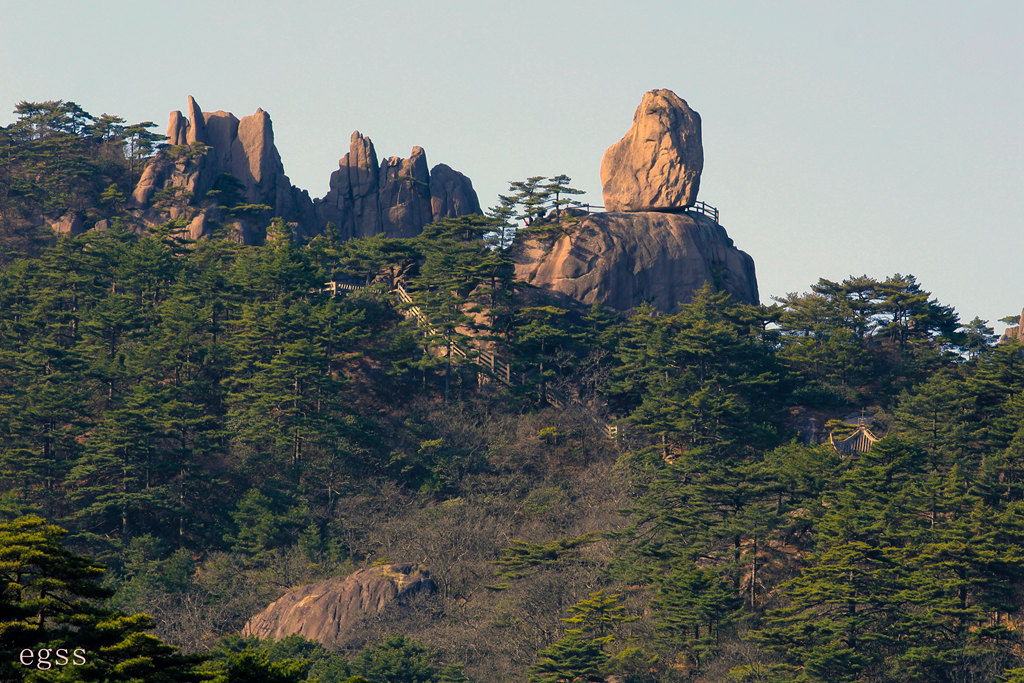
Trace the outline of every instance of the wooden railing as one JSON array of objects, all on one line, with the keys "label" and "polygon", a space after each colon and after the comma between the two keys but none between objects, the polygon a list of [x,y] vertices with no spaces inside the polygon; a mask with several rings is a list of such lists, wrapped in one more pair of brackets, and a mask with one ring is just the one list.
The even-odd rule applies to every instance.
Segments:
[{"label": "wooden railing", "polygon": [[[431,324],[426,315],[401,283],[397,283],[392,291],[405,306],[400,311],[405,317],[413,319],[433,337],[442,337],[451,353],[490,371],[490,375],[510,387],[524,384],[523,376],[513,371],[509,362],[503,358],[494,349],[476,349],[471,353],[453,340],[449,334],[441,332]],[[544,384],[543,399],[555,408],[563,409],[571,404],[584,405],[578,399]],[[319,292],[336,296],[339,292],[358,291],[364,287],[332,281],[327,283]],[[591,415],[608,439],[616,439],[619,432],[617,424],[606,422],[596,416]]]},{"label": "wooden railing", "polygon": [[719,210],[716,208],[702,201],[699,201],[690,207],[687,207],[687,211],[692,211],[703,214],[716,222],[714,223],[720,223],[719,216]]},{"label": "wooden railing", "polygon": [[[719,216],[719,209],[702,201],[698,201],[694,204],[685,208],[683,211],[699,213],[708,217],[715,221],[716,223],[720,223]],[[585,210],[589,215],[591,213],[602,212],[606,209],[604,206],[581,203],[575,203],[569,208]]]}]

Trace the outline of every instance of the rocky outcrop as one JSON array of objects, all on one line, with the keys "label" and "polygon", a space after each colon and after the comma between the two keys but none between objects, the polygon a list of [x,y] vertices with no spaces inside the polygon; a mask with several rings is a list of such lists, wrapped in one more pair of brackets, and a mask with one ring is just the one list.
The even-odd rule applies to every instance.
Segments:
[{"label": "rocky outcrop", "polygon": [[1024,343],[1024,311],[1023,309],[1017,325],[1007,327],[998,340],[999,343],[1007,343],[1013,340]]},{"label": "rocky outcrop", "polygon": [[626,135],[605,152],[601,172],[606,212],[592,215],[576,210],[546,218],[551,229],[545,230],[543,221],[515,243],[513,254],[516,277],[558,297],[585,305],[599,304],[625,313],[645,302],[664,313],[674,313],[706,283],[742,302],[757,303],[759,299],[753,259],[736,248],[714,214],[686,211],[696,200],[703,163],[700,116],[670,90],[652,90],[644,95]]},{"label": "rocky outcrop", "polygon": [[430,172],[430,184],[432,217],[434,221],[466,215],[481,213],[481,208],[476,194],[469,178],[444,164],[437,164]]},{"label": "rocky outcrop", "polygon": [[291,590],[247,622],[240,634],[244,637],[272,638],[276,640],[295,634],[317,641],[329,649],[341,649],[354,626],[365,617],[376,615],[391,606],[417,594],[436,592],[436,587],[428,572],[417,564],[386,564],[357,571],[344,578],[333,578]]},{"label": "rocky outcrop", "polygon": [[330,189],[326,196],[316,202],[316,212],[321,224],[332,223],[342,239],[371,236],[382,232],[378,195],[379,185],[379,165],[374,147],[370,139],[355,131],[350,138],[350,150],[339,162],[339,168],[330,176]]},{"label": "rocky outcrop", "polygon": [[480,206],[469,178],[442,164],[429,171],[424,150],[418,146],[413,148],[409,158],[389,157],[378,164],[376,152],[370,139],[355,130],[350,141],[350,150],[339,162],[339,169],[331,175],[329,194],[316,202],[317,216],[322,224],[333,223],[340,238],[366,237],[382,233],[389,237],[412,237],[419,234],[424,226],[441,218],[480,213]]},{"label": "rocky outcrop", "polygon": [[[227,111],[203,112],[193,97],[188,97],[187,112],[171,112],[168,125],[169,146],[148,165],[133,193],[132,205],[141,211],[143,225],[154,225],[170,219],[185,218],[192,239],[208,234],[214,225],[232,224],[242,242],[257,242],[270,217],[278,216],[295,225],[300,236],[318,235],[331,222],[342,239],[384,234],[390,237],[414,237],[431,221],[481,212],[470,179],[442,164],[429,171],[424,150],[414,146],[409,158],[389,157],[379,163],[371,140],[355,131],[350,139],[350,148],[331,177],[329,194],[316,202],[289,182],[274,142],[271,118],[262,108],[240,120]],[[271,207],[263,211],[253,208],[261,205]],[[246,210],[232,210],[236,206],[246,206]],[[238,187],[224,177],[236,179]]]},{"label": "rocky outcrop", "polygon": [[624,313],[647,301],[661,312],[674,313],[707,281],[717,290],[725,290],[739,301],[754,303],[759,301],[753,259],[736,248],[724,229],[708,217],[695,213],[618,212],[582,216],[567,229],[521,240],[513,253],[516,277],[555,295],[560,295],[585,305],[599,304]]},{"label": "rocky outcrop", "polygon": [[379,173],[379,201],[382,211],[382,231],[390,237],[413,237],[432,221],[430,183],[430,178],[424,150],[417,145],[412,150],[409,158],[389,157],[382,162]]},{"label": "rocky outcrop", "polygon": [[646,92],[635,112],[632,125],[623,138],[606,150],[601,167],[601,178],[605,208],[610,212],[635,211],[663,211],[680,210],[696,202],[703,163],[700,116],[672,91],[662,89]]},{"label": "rocky outcrop", "polygon": [[49,223],[49,227],[57,234],[64,234],[77,235],[85,232],[86,228],[81,216],[76,212],[67,212],[58,219]]},{"label": "rocky outcrop", "polygon": [[[316,226],[312,202],[307,193],[291,185],[274,142],[272,123],[269,115],[261,109],[240,120],[227,111],[203,112],[191,95],[188,99],[188,117],[177,111],[171,113],[168,126],[169,149],[156,157],[147,167],[133,193],[132,201],[135,206],[147,211],[148,223],[160,222],[167,217],[189,219],[192,237],[199,237],[212,216],[222,208],[228,188],[221,179],[226,173],[241,184],[241,204],[269,206],[269,215],[278,216],[299,226],[302,232],[314,235]],[[246,225],[243,217],[216,215],[235,223],[245,241],[253,241],[255,227]],[[168,198],[166,190],[178,193],[177,198]],[[153,206],[159,195],[164,205]],[[252,222],[265,224],[265,216]]]}]

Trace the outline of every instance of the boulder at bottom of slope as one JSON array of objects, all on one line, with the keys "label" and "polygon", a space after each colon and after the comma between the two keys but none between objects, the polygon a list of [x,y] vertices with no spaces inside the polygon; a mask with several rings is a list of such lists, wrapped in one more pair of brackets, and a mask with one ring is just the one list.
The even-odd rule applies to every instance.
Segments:
[{"label": "boulder at bottom of slope", "polygon": [[240,633],[244,637],[272,638],[276,640],[295,634],[320,643],[330,649],[338,649],[344,646],[346,638],[355,626],[365,617],[379,614],[389,605],[421,592],[436,593],[436,587],[428,572],[417,564],[405,563],[401,564],[386,564],[359,570],[344,578],[338,577],[299,587],[290,591],[248,621]]},{"label": "boulder at bottom of slope", "polygon": [[562,295],[588,306],[595,303],[624,313],[646,302],[661,312],[674,313],[707,281],[717,290],[729,292],[737,301],[752,303],[759,301],[753,258],[735,247],[723,227],[703,215],[689,213],[623,212],[595,214],[579,218],[578,223],[550,236],[539,235],[521,240],[513,254],[516,278],[557,295]]}]

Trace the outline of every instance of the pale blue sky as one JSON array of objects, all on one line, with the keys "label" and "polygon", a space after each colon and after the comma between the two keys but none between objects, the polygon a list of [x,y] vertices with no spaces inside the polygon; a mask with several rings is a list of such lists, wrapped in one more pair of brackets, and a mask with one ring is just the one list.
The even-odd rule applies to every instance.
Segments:
[{"label": "pale blue sky", "polygon": [[484,206],[493,205],[510,180],[566,172],[600,204],[599,166],[604,150],[626,132],[643,91],[671,88],[703,116],[705,163],[700,198],[718,207],[731,238],[755,259],[762,299],[806,289],[819,278],[912,273],[944,303],[955,306],[965,321],[976,315],[991,321],[1024,307],[1019,265],[1024,247],[1024,1],[846,2],[629,2],[416,2],[296,1],[289,3],[0,0],[0,125],[14,120],[11,111],[20,100],[69,99],[94,114],[113,113],[133,121],[154,120],[162,133],[170,110],[183,109],[189,93],[207,110],[225,109],[241,117],[261,107],[271,114],[285,168],[294,183],[321,197],[354,129],[372,137],[379,156],[407,155],[414,144],[424,146],[430,165],[445,162],[470,176]]}]

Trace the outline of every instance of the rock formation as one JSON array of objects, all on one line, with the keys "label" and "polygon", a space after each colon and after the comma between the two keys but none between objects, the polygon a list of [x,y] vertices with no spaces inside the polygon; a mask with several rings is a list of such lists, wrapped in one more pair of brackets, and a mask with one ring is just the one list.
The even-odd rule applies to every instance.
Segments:
[{"label": "rock formation", "polygon": [[597,303],[624,313],[647,301],[661,312],[673,313],[707,282],[742,302],[759,302],[753,259],[735,247],[722,226],[705,214],[685,211],[696,199],[703,162],[699,115],[669,89],[646,92],[625,137],[606,151],[602,165],[602,180],[607,213],[589,215],[580,211],[572,223],[559,216],[559,230],[538,231],[517,243],[513,256],[517,277],[553,294],[587,305]]},{"label": "rock formation", "polygon": [[332,222],[342,239],[371,236],[382,232],[378,194],[379,186],[379,163],[371,140],[355,130],[350,138],[350,150],[339,162],[339,168],[330,176],[330,189],[326,196],[316,202],[317,215],[321,223]]},{"label": "rock formation", "polygon": [[86,227],[80,215],[76,212],[67,212],[58,219],[49,223],[49,227],[57,234],[64,234],[77,235],[85,232]]},{"label": "rock formation", "polygon": [[[176,110],[170,114],[167,134],[170,145],[148,165],[133,193],[132,205],[141,211],[144,225],[154,225],[171,218],[188,219],[191,238],[206,235],[215,223],[234,225],[242,241],[250,243],[261,240],[260,230],[273,215],[296,225],[300,236],[319,234],[330,221],[341,238],[366,237],[382,233],[390,237],[414,237],[433,220],[481,212],[470,179],[442,164],[429,171],[424,150],[415,146],[409,158],[389,157],[379,164],[372,142],[357,131],[351,136],[350,149],[331,176],[329,193],[317,202],[290,184],[274,142],[271,117],[261,109],[240,120],[225,111],[204,112],[190,95],[186,114]],[[233,212],[223,207],[227,196],[237,189],[242,193],[233,204],[270,206],[270,210]],[[225,176],[236,179],[241,186],[235,189]]]},{"label": "rock formation", "polygon": [[331,175],[329,194],[316,202],[317,215],[322,224],[332,222],[341,238],[372,236],[379,233],[392,237],[412,237],[420,233],[425,225],[437,220],[480,212],[480,206],[470,180],[442,163],[429,172],[424,150],[418,146],[413,148],[409,158],[389,157],[379,164],[371,139],[356,131],[351,136],[350,150],[339,162],[339,169]]},{"label": "rock formation", "polygon": [[1013,340],[1024,343],[1024,311],[1023,309],[1017,325],[1007,327],[998,340],[999,343],[1007,343]]},{"label": "rock formation", "polygon": [[602,158],[601,175],[605,208],[608,212],[680,210],[695,203],[703,164],[700,116],[672,91],[662,89],[646,92],[635,112],[632,126],[621,140],[610,147]]},{"label": "rock formation", "polygon": [[435,221],[450,217],[481,213],[481,208],[476,194],[468,177],[444,164],[438,164],[430,172],[431,207],[433,220]]},{"label": "rock formation", "polygon": [[646,301],[659,311],[672,313],[706,282],[733,295],[739,301],[754,303],[759,301],[753,259],[737,249],[722,227],[706,216],[688,213],[633,212],[596,214],[584,217],[567,231],[547,237],[534,237],[521,241],[514,253],[516,277],[551,293],[564,296],[588,306],[596,303],[624,313]]},{"label": "rock formation", "polygon": [[317,641],[330,650],[343,648],[351,629],[364,617],[377,615],[388,607],[419,593],[435,593],[436,587],[428,572],[416,564],[386,564],[357,571],[344,578],[333,578],[293,589],[248,621],[240,633],[244,637],[272,638],[278,640],[293,634]]},{"label": "rock formation", "polygon": [[409,158],[389,157],[382,162],[379,173],[379,201],[382,211],[382,231],[392,237],[412,237],[418,234],[424,226],[432,222],[430,179],[425,152],[420,146],[414,146]]},{"label": "rock formation", "polygon": [[[165,214],[171,218],[187,217],[189,221],[193,239],[202,235],[210,215],[223,197],[215,195],[208,201],[210,190],[224,191],[218,184],[225,173],[241,182],[242,199],[249,205],[269,205],[271,214],[297,224],[308,234],[315,232],[316,223],[311,200],[306,192],[292,186],[284,171],[280,156],[275,146],[270,116],[261,109],[240,120],[228,112],[203,112],[191,95],[188,99],[188,117],[177,111],[171,113],[167,133],[172,151],[160,154],[145,169],[132,197],[134,206],[151,210],[158,191],[177,188],[183,193],[180,200],[150,212],[150,223],[159,222]],[[256,236],[244,234],[252,227],[235,218],[244,241],[252,241]],[[182,145],[193,145],[186,151]]]}]

